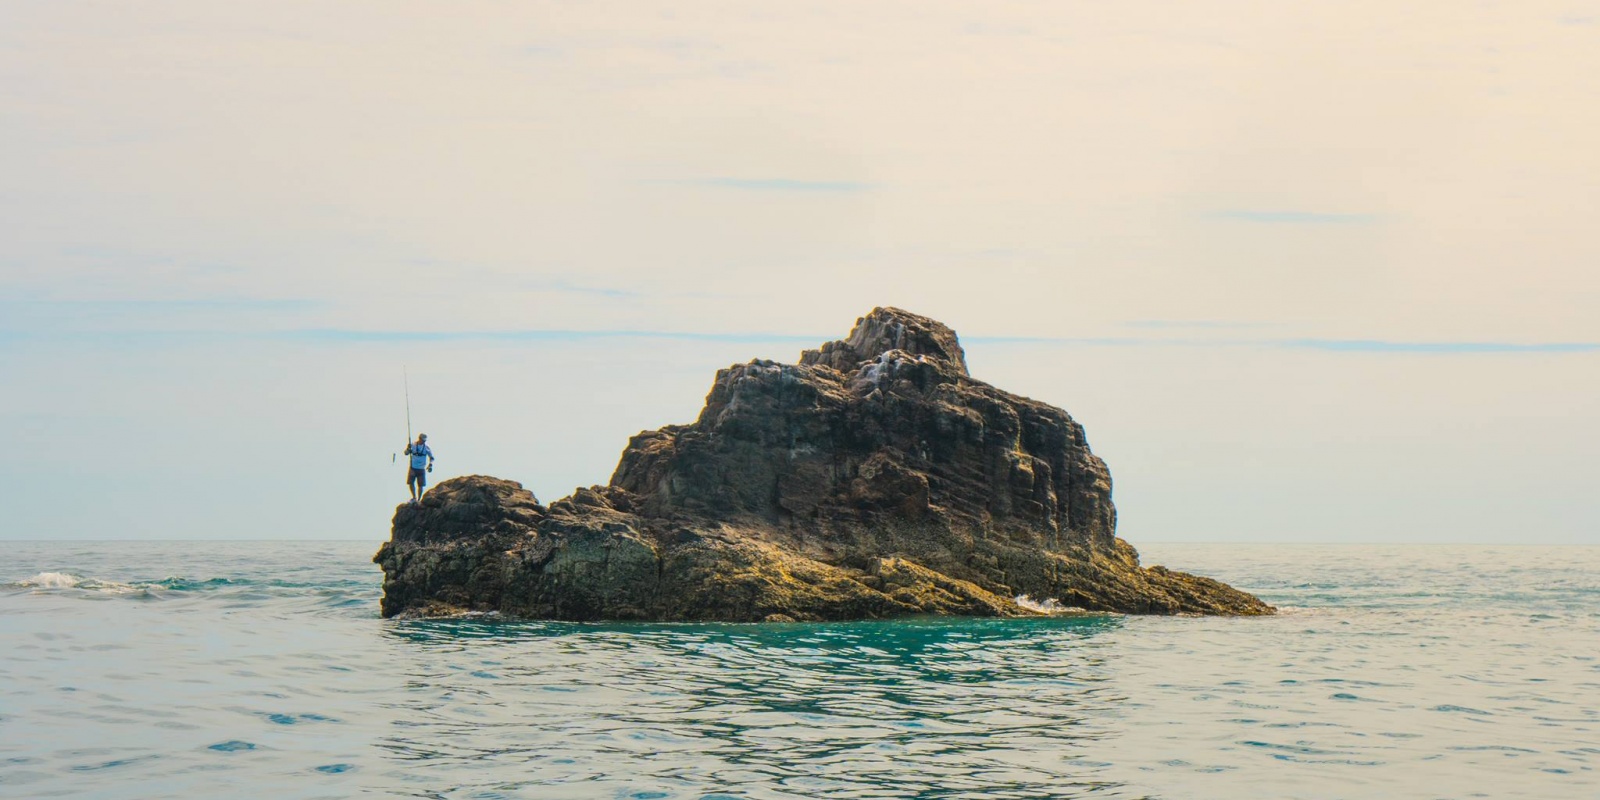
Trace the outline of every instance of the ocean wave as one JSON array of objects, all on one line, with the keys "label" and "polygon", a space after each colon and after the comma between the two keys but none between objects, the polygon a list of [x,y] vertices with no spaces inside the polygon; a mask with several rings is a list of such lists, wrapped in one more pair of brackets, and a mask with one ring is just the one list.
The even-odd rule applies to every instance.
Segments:
[{"label": "ocean wave", "polygon": [[64,571],[45,571],[20,580],[0,584],[0,593],[46,595],[95,600],[177,601],[186,599],[199,602],[254,605],[289,602],[330,609],[359,610],[376,609],[377,586],[370,582],[346,581],[309,582],[277,579],[251,579],[232,577],[197,578],[176,576],[155,580],[137,580],[121,581],[86,576]]},{"label": "ocean wave", "polygon": [[84,579],[77,576],[61,572],[42,572],[32,577],[18,582],[15,586],[38,588],[71,588],[80,585]]},{"label": "ocean wave", "polygon": [[149,586],[83,577],[64,572],[43,572],[10,585],[9,588],[29,589],[34,591],[77,590],[113,595],[132,595],[148,592]]}]

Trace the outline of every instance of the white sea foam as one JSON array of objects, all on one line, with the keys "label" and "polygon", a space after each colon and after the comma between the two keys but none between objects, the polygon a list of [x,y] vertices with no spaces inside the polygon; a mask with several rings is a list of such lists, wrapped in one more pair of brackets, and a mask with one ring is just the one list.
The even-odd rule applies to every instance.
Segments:
[{"label": "white sea foam", "polygon": [[1022,607],[1036,612],[1053,614],[1081,610],[1075,608],[1061,605],[1055,598],[1045,598],[1041,601],[1024,594],[1014,597],[1015,602]]},{"label": "white sea foam", "polygon": [[80,577],[61,572],[42,572],[34,576],[19,582],[19,586],[31,588],[46,588],[50,589],[71,588],[79,586],[84,580]]},{"label": "white sea foam", "polygon": [[146,592],[149,588],[120,582],[99,580],[92,578],[86,578],[63,572],[41,572],[14,585],[35,590],[53,590],[76,589],[118,595]]}]

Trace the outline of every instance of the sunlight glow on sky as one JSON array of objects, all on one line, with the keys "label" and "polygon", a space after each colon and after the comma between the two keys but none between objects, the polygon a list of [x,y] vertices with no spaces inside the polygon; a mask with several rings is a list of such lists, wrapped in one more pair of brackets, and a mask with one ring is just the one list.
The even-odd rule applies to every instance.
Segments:
[{"label": "sunlight glow on sky", "polygon": [[693,418],[717,368],[758,356],[791,360],[880,304],[941,318],[962,333],[976,377],[1072,411],[1113,471],[1124,536],[1132,540],[1600,542],[1600,226],[1600,1],[1410,7],[1378,2],[649,4],[548,2],[0,3],[0,416],[12,448],[0,469],[1,538],[382,537],[404,487],[388,456],[403,444],[402,366],[412,375],[413,414],[439,447],[441,475],[483,472],[524,481],[547,501],[605,479],[630,434]]}]

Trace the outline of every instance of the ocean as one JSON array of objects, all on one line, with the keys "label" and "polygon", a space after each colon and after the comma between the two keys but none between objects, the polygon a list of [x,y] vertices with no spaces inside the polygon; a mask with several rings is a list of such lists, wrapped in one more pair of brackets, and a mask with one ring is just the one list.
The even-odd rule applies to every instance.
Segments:
[{"label": "ocean", "polygon": [[376,612],[382,574],[369,562],[377,542],[0,542],[0,797],[191,798],[968,798],[1600,798],[1600,547],[1482,546],[1143,545],[1144,561],[1221,578],[1280,606],[1280,616],[1252,619],[1085,616],[1026,620],[930,619],[828,624],[577,624],[496,620],[382,621]]}]

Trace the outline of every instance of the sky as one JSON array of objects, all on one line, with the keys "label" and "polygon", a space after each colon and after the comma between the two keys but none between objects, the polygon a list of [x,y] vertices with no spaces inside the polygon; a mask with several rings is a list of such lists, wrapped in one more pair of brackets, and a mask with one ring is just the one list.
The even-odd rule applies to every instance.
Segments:
[{"label": "sky", "polygon": [[716,369],[758,357],[791,361],[880,304],[940,318],[961,333],[975,377],[1069,410],[1112,470],[1122,535],[1132,541],[1600,543],[1600,3],[1184,2],[456,2],[0,2],[0,421],[8,444],[0,470],[0,539],[383,538],[402,485],[406,407],[439,454],[434,480],[474,472],[520,480],[546,502],[607,479],[629,435],[695,417]]}]

